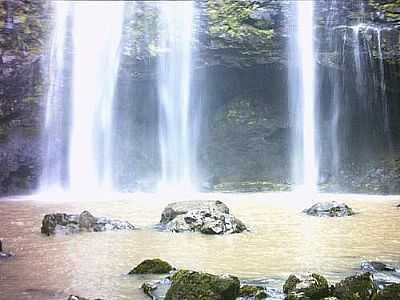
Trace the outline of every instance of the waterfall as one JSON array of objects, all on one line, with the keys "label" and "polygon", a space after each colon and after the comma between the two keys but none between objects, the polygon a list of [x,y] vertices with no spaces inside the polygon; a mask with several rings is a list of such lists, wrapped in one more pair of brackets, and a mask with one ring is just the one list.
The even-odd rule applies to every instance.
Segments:
[{"label": "waterfall", "polygon": [[[158,80],[159,102],[159,136],[161,159],[161,172],[160,189],[191,191],[196,189],[196,134],[195,117],[190,93],[193,28],[194,5],[192,1],[172,2],[165,1],[159,4],[161,14],[160,31],[160,56],[158,64],[159,76]],[[196,113],[200,108],[196,106]]]},{"label": "waterfall", "polygon": [[41,189],[46,191],[50,190],[61,190],[66,186],[65,161],[65,156],[66,148],[64,136],[64,130],[65,110],[63,96],[67,82],[65,76],[65,51],[67,18],[70,10],[70,5],[66,2],[55,2],[54,7],[54,17],[55,21],[54,26],[50,40],[50,48],[44,70],[44,74],[47,74],[48,89],[46,103],[46,110],[44,126],[43,151],[44,152],[43,161],[43,167],[41,181]]},{"label": "waterfall", "polygon": [[296,185],[309,192],[313,192],[317,190],[318,175],[318,164],[316,144],[317,133],[315,112],[316,108],[315,89],[315,58],[313,26],[313,15],[314,5],[313,1],[295,1],[295,7],[296,22],[292,27],[289,57],[290,70],[289,71],[290,110],[293,133],[292,161],[293,169],[293,180]]},{"label": "waterfall", "polygon": [[[42,180],[42,191],[57,186],[76,193],[91,192],[101,189],[106,190],[112,190],[112,116],[114,92],[119,63],[119,50],[121,37],[124,7],[123,2],[105,1],[78,1],[68,2],[54,1],[56,14],[54,35],[49,70],[57,70],[50,77],[50,90],[48,94],[46,123],[47,141],[47,150],[44,156],[45,171]],[[63,88],[62,72],[67,62],[64,56],[66,52],[71,52],[70,57],[72,71],[70,81],[70,90]],[[54,169],[61,174],[53,174],[45,170],[53,168],[52,158],[56,156],[58,163],[63,160],[58,158],[61,147],[68,153],[63,155],[68,162],[63,168],[58,167]],[[67,8],[70,13],[69,19],[71,27],[70,32],[71,39],[70,43],[66,43],[67,38],[66,21],[68,17],[65,12]],[[59,115],[68,119],[68,122],[60,123]],[[62,111],[62,104],[66,106]]]}]

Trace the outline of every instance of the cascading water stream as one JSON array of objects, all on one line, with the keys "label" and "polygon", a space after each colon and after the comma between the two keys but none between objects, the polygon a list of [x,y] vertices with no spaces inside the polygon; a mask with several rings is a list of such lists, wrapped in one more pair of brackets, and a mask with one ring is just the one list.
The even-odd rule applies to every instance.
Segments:
[{"label": "cascading water stream", "polygon": [[[196,190],[196,142],[195,133],[196,129],[190,91],[191,87],[191,73],[193,26],[194,5],[192,1],[172,2],[165,1],[159,4],[161,15],[160,41],[159,76],[158,86],[159,94],[159,135],[161,159],[161,179],[159,183],[159,189],[173,191],[188,192]],[[196,112],[200,111],[197,106]]]},{"label": "cascading water stream", "polygon": [[[112,114],[114,93],[119,62],[119,52],[122,29],[124,6],[124,2],[90,1],[67,2],[57,1],[54,4],[56,12],[55,37],[52,46],[52,58],[50,62],[50,70],[58,70],[49,79],[51,87],[48,100],[46,124],[47,140],[47,151],[44,158],[45,170],[53,168],[50,158],[61,156],[60,149],[66,149],[67,154],[63,153],[64,159],[69,162],[62,168],[57,168],[57,175],[50,172],[44,172],[42,179],[42,190],[46,191],[54,187],[78,194],[103,190],[111,191],[112,187],[111,167],[112,163]],[[65,52],[71,52],[72,68],[69,93],[62,89],[63,81],[62,71],[67,64],[65,57]],[[65,28],[68,19],[72,27],[70,43],[66,43],[68,34]],[[67,125],[60,123],[58,116],[69,113]],[[62,147],[54,145],[51,137],[61,140]],[[68,108],[61,111],[60,102]],[[69,17],[66,11],[70,13]]]},{"label": "cascading water stream", "polygon": [[291,44],[289,58],[291,66],[289,73],[289,83],[291,110],[292,127],[294,127],[292,160],[293,158],[293,177],[295,185],[307,192],[316,192],[318,179],[318,164],[316,144],[316,138],[317,134],[315,112],[316,108],[315,91],[315,54],[313,36],[313,15],[314,5],[313,1],[295,1],[295,7],[296,22],[293,27]]},{"label": "cascading water stream", "polygon": [[62,100],[65,84],[64,68],[65,56],[66,28],[67,18],[70,7],[67,2],[56,2],[54,9],[55,24],[50,41],[50,49],[44,74],[48,74],[48,79],[49,85],[46,102],[46,111],[44,127],[44,133],[43,150],[45,154],[41,182],[41,190],[59,190],[65,187],[65,144],[63,139],[64,133],[63,123],[64,115],[64,109]]}]

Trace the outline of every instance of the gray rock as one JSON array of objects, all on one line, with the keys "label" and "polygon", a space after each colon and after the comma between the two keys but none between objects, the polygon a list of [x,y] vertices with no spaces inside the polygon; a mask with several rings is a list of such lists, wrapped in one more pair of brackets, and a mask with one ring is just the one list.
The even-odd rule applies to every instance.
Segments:
[{"label": "gray rock", "polygon": [[[68,298],[68,300],[90,300],[90,299],[74,295],[70,295]],[[101,300],[103,299],[95,298],[97,299],[93,299],[96,300]]]},{"label": "gray rock", "polygon": [[1,239],[0,242],[0,259],[9,258],[14,257],[14,254],[7,252],[3,251],[3,245]]},{"label": "gray rock", "polygon": [[50,214],[44,216],[42,223],[41,232],[47,235],[67,234],[71,234],[78,233],[83,231],[94,232],[106,231],[125,230],[133,230],[136,228],[128,222],[124,221],[110,219],[102,217],[103,218],[97,218],[92,215],[87,211],[83,211],[80,215],[60,213]]},{"label": "gray rock", "polygon": [[193,231],[200,232],[204,234],[224,234],[239,233],[247,230],[246,226],[238,219],[229,213],[228,207],[220,201],[194,201],[193,205],[189,202],[183,202],[182,205],[175,203],[168,205],[166,209],[162,212],[161,223],[167,231],[178,232]]},{"label": "gray rock", "polygon": [[303,212],[310,216],[327,217],[341,217],[354,215],[353,211],[350,207],[343,203],[338,203],[334,201],[330,202],[320,202],[315,204],[311,207],[307,209],[306,208]]},{"label": "gray rock", "polygon": [[208,209],[218,211],[222,213],[229,214],[229,208],[225,204],[220,201],[207,200],[205,201],[185,201],[172,203],[167,205],[167,206],[162,213],[160,223],[162,224],[166,224],[175,218],[179,215],[186,214],[188,211],[202,209]]},{"label": "gray rock", "polygon": [[322,276],[318,274],[312,274],[307,273],[303,274],[291,274],[284,284],[283,289],[284,293],[288,296],[289,299],[298,300],[315,300],[324,298],[329,296],[329,286],[327,280]]},{"label": "gray rock", "polygon": [[152,300],[164,299],[167,292],[171,285],[171,281],[169,277],[158,280],[144,282],[141,288],[142,288],[145,294],[149,296]]}]

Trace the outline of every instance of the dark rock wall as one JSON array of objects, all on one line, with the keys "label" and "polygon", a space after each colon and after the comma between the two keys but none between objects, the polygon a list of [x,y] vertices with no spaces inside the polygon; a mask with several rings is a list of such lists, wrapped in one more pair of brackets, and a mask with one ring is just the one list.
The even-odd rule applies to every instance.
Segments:
[{"label": "dark rock wall", "polygon": [[28,192],[35,188],[40,172],[40,145],[41,101],[45,90],[42,79],[41,59],[43,55],[49,21],[49,3],[39,0],[5,0],[0,3],[0,191],[0,195]]}]

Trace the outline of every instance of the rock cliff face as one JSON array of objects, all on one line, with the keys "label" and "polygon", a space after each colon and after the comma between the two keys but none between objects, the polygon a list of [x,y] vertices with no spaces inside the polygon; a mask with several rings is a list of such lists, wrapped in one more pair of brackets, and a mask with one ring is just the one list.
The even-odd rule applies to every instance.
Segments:
[{"label": "rock cliff face", "polygon": [[40,172],[40,141],[41,106],[43,98],[44,88],[41,62],[44,56],[46,36],[50,19],[49,4],[43,1],[4,0],[0,6],[0,167],[0,195],[25,192],[34,189]]},{"label": "rock cliff face", "polygon": [[[251,181],[259,180],[286,183],[289,179],[290,170],[289,151],[290,131],[287,107],[287,46],[290,35],[289,26],[293,19],[290,1],[274,0],[198,0],[193,55],[194,67],[192,88],[195,101],[201,103],[202,124],[199,148],[199,158],[203,179],[212,183]],[[41,166],[40,140],[45,101],[46,74],[42,67],[45,63],[48,35],[52,18],[50,1],[4,0],[0,7],[0,195],[26,193],[36,188],[39,179]],[[118,130],[117,141],[123,145],[118,165],[121,175],[118,182],[121,187],[134,189],[138,186],[152,186],[152,179],[159,173],[157,87],[157,59],[161,52],[156,46],[160,34],[157,30],[158,7],[147,2],[131,2],[127,4],[118,92],[115,111],[119,116],[116,126]],[[376,60],[382,54],[384,64],[387,96],[391,110],[390,119],[394,144],[394,157],[400,150],[399,113],[400,107],[398,82],[400,74],[400,0],[316,1],[318,62],[323,79],[322,90],[333,89],[326,85],[332,72],[341,68],[337,50],[330,44],[332,28],[348,31],[347,55],[351,54],[355,44],[350,29],[342,29],[360,22],[383,27],[381,54],[371,33],[371,57]],[[353,166],[347,167],[360,151],[354,141],[354,150],[346,159],[343,172],[351,177]],[[328,104],[320,109],[324,118],[331,113]],[[353,109],[348,118],[353,120],[357,109]],[[136,185],[132,185],[132,172],[135,176]],[[383,150],[382,156],[389,156]],[[350,185],[348,190],[356,189]]]}]

